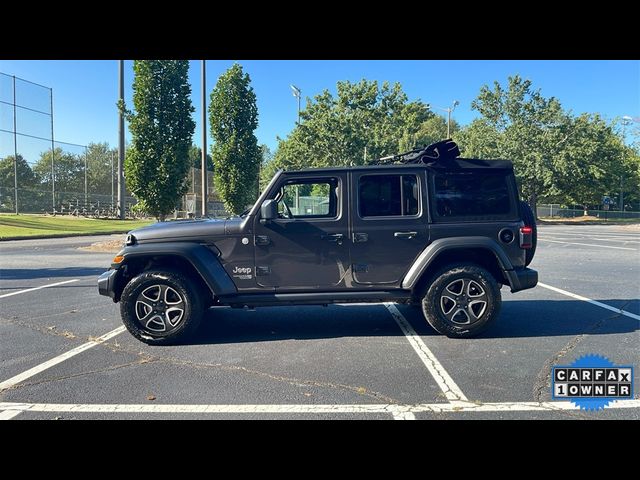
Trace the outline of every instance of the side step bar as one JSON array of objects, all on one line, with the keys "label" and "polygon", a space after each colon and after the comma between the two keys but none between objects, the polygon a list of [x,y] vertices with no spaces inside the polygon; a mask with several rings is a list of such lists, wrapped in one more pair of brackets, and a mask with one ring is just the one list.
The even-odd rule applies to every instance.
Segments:
[{"label": "side step bar", "polygon": [[261,293],[224,296],[219,297],[220,303],[234,307],[243,307],[287,305],[324,305],[336,303],[356,303],[363,302],[372,303],[392,301],[408,301],[411,297],[411,292],[408,290],[396,290],[394,291],[367,291],[345,292],[301,293],[273,293],[265,294]]}]

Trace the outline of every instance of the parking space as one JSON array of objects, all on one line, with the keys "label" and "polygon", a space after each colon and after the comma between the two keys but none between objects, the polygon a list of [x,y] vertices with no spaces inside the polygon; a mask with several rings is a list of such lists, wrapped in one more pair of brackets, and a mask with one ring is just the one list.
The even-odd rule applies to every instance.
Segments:
[{"label": "parking space", "polygon": [[569,363],[585,353],[603,354],[616,363],[640,364],[640,336],[640,230],[617,226],[540,226],[539,250],[532,266],[539,270],[542,287],[512,295],[503,288],[503,308],[499,321],[478,339],[454,340],[435,334],[415,307],[378,304],[264,308],[253,311],[224,308],[210,310],[199,336],[192,344],[173,347],[149,347],[122,331],[118,306],[96,293],[95,280],[112,255],[78,250],[96,238],[1,243],[0,288],[0,418],[28,419],[39,418],[368,418],[402,419],[466,418],[640,418],[640,399],[598,413],[575,410],[569,402],[550,402],[550,366]]}]

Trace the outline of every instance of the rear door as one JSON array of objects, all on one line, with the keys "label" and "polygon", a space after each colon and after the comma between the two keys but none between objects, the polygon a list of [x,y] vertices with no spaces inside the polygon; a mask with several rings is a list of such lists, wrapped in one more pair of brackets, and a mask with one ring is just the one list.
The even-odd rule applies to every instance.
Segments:
[{"label": "rear door", "polygon": [[427,213],[423,200],[426,196],[425,169],[402,168],[375,172],[359,171],[352,172],[351,184],[353,195],[352,210],[351,255],[353,278],[357,285],[380,285],[397,286],[416,258],[429,242],[428,234]]}]

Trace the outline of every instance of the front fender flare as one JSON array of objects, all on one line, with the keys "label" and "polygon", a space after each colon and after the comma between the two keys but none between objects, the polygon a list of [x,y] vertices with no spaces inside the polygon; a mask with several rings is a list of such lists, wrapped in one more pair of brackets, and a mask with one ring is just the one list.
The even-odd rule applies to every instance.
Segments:
[{"label": "front fender flare", "polygon": [[126,265],[131,259],[161,256],[169,256],[182,258],[191,264],[214,295],[229,295],[237,293],[237,288],[222,265],[217,255],[208,247],[201,244],[189,242],[165,242],[161,243],[139,244],[124,247],[118,254],[125,257],[120,265]]},{"label": "front fender flare", "polygon": [[402,281],[402,288],[408,289],[412,289],[417,283],[432,262],[443,252],[448,250],[478,248],[486,249],[492,252],[496,257],[501,269],[505,271],[513,270],[513,266],[509,258],[496,242],[490,238],[484,237],[468,236],[470,237],[453,237],[438,239],[429,244],[416,259]]}]

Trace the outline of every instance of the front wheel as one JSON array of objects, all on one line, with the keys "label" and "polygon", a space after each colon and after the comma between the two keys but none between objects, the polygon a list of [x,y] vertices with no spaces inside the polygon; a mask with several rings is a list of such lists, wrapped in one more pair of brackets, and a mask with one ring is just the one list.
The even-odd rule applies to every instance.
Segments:
[{"label": "front wheel", "polygon": [[133,336],[145,343],[152,345],[165,345],[179,343],[195,332],[204,313],[204,309],[197,286],[181,273],[172,271],[146,271],[134,278],[125,286],[121,298],[121,314],[124,325]]},{"label": "front wheel", "polygon": [[498,317],[501,305],[501,295],[497,282],[488,271],[476,265],[462,264],[447,266],[434,276],[434,280],[428,288],[422,300],[422,310],[427,322],[438,332],[452,338],[462,338],[476,336],[490,326]]}]

